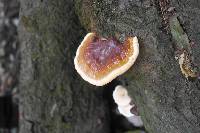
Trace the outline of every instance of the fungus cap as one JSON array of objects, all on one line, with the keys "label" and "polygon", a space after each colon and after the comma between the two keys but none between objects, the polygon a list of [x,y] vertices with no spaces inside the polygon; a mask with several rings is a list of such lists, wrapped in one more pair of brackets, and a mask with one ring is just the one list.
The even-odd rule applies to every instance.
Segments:
[{"label": "fungus cap", "polygon": [[123,44],[119,43],[116,39],[112,38],[111,39],[107,39],[99,37],[94,33],[88,33],[84,38],[77,50],[76,55],[74,60],[75,68],[82,78],[92,84],[98,86],[102,86],[110,82],[118,76],[122,74],[128,70],[134,63],[139,53],[139,45],[137,37],[128,37]]},{"label": "fungus cap", "polygon": [[130,104],[131,100],[131,99],[128,95],[128,93],[126,89],[127,88],[122,87],[124,86],[119,85],[117,86],[116,86],[114,91],[113,92],[113,98],[115,102],[118,106],[125,106]]}]

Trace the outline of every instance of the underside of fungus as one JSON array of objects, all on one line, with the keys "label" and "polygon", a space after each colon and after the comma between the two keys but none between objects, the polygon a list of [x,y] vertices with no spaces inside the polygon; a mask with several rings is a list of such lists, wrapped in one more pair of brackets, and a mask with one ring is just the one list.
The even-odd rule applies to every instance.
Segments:
[{"label": "underside of fungus", "polygon": [[88,33],[80,45],[77,50],[76,55],[74,60],[75,68],[82,78],[92,84],[98,86],[102,86],[112,81],[113,79],[127,71],[134,63],[139,53],[139,44],[137,38],[138,37],[129,37],[125,39],[124,43],[121,43],[114,38],[107,39],[98,36],[94,33]]}]

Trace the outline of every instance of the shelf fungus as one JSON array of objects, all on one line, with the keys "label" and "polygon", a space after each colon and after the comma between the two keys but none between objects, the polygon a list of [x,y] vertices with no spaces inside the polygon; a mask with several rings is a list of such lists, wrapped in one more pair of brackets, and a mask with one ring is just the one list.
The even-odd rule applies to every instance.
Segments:
[{"label": "shelf fungus", "polygon": [[125,43],[120,43],[119,41],[114,38],[110,38],[108,39],[97,36],[97,34],[93,33],[88,33],[80,45],[77,50],[76,55],[74,60],[75,68],[82,78],[92,84],[98,86],[102,86],[110,82],[118,76],[122,74],[128,70],[134,63],[139,53],[139,45],[137,37],[127,37],[124,42]]},{"label": "shelf fungus", "polygon": [[143,125],[143,123],[141,117],[140,117],[136,106],[133,102],[131,98],[130,98],[126,89],[126,88],[120,85],[116,86],[114,91],[113,92],[113,98],[118,107],[117,108],[120,114],[121,114],[127,118],[129,122],[131,122],[134,126],[138,127],[142,127]]}]

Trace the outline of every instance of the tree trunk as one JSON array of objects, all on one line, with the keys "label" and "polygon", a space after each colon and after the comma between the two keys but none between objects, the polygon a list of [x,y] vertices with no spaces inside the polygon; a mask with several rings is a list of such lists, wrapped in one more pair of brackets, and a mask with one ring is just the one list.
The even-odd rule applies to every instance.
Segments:
[{"label": "tree trunk", "polygon": [[109,117],[107,117],[108,109],[102,94],[103,90],[88,84],[79,77],[74,68],[73,60],[77,46],[78,47],[81,37],[85,35],[85,31],[79,23],[78,19],[74,11],[74,5],[72,0],[61,0],[57,1],[53,0],[44,1],[40,0],[21,0],[21,14],[20,12],[21,19],[20,35],[21,41],[21,69],[20,88],[21,100],[20,107],[22,119],[20,123],[20,132],[23,133],[66,133],[88,133],[86,132],[99,133],[109,133]]},{"label": "tree trunk", "polygon": [[[137,105],[145,127],[149,133],[196,133],[200,132],[200,84],[197,77],[193,77],[192,81],[187,79],[181,72],[179,63],[175,58],[176,53],[185,50],[189,53],[192,59],[192,63],[198,68],[200,65],[200,44],[199,46],[200,38],[199,34],[200,28],[198,24],[200,21],[200,2],[196,1],[172,0],[136,0],[132,1],[128,0],[74,0],[21,0],[21,24],[19,29],[21,44],[21,70],[20,83],[21,105],[20,103],[21,117],[20,132],[23,133],[53,133],[57,132],[78,133],[110,133],[110,118],[109,111],[106,100],[103,96],[103,87],[97,87],[90,85],[81,79],[74,69],[73,60],[77,48],[86,33],[85,28],[88,32],[94,31],[105,37],[114,36],[120,40],[125,36],[138,36],[140,45],[140,54],[134,66],[127,72],[116,79],[126,86],[131,96]],[[194,44],[192,48],[191,44],[193,40]],[[190,43],[186,42],[188,37]]]}]

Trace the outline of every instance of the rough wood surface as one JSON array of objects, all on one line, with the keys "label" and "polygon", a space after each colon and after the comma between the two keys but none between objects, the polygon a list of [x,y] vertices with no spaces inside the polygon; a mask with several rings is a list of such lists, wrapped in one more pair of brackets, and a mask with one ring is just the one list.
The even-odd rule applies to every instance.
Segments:
[{"label": "rough wood surface", "polygon": [[79,23],[78,18],[75,14],[73,2],[70,0],[61,0],[57,1],[53,0],[44,1],[40,0],[21,0],[21,11],[20,15],[21,19],[21,25],[19,30],[21,43],[21,65],[20,88],[21,101],[20,104],[21,119],[20,124],[20,133],[90,133],[88,132],[96,133],[109,133],[109,118],[107,113],[108,111],[102,95],[103,90],[88,84],[82,80],[75,71],[73,61],[76,49],[85,32]]},{"label": "rough wood surface", "polygon": [[[178,62],[175,58],[174,42],[173,42],[170,34],[166,34],[162,29],[162,22],[159,10],[158,1],[154,0],[79,0],[72,1],[68,0],[61,0],[57,1],[51,0],[21,0],[21,26],[20,30],[21,42],[22,58],[20,87],[21,91],[21,111],[23,111],[24,117],[21,122],[21,133],[35,132],[39,133],[50,132],[84,133],[88,132],[95,133],[109,133],[109,117],[107,114],[107,107],[102,96],[102,87],[98,88],[90,85],[82,80],[76,73],[73,66],[73,56],[78,45],[85,34],[82,26],[89,31],[95,31],[104,36],[114,36],[120,40],[127,36],[138,36],[140,45],[140,54],[134,66],[125,74],[117,78],[123,85],[127,86],[128,90],[138,107],[146,128],[151,133],[200,133],[200,84],[198,80],[191,81],[187,79],[182,75]],[[194,41],[196,45],[192,48],[194,60],[197,66],[199,66],[200,46],[199,34],[200,28],[198,25],[199,21],[200,5],[198,1],[192,2],[181,0],[178,1],[172,0],[170,5],[175,7],[181,23],[190,40]],[[64,115],[67,122],[61,122]],[[79,16],[80,24],[75,13]]]},{"label": "rough wood surface", "polygon": [[[120,35],[135,35],[139,37],[140,49],[140,55],[135,65],[125,74],[118,79],[127,86],[132,97],[138,105],[143,120],[146,128],[149,132],[154,133],[195,133],[200,132],[200,107],[199,109],[200,101],[200,89],[199,82],[196,78],[193,82],[186,79],[182,74],[178,63],[175,59],[175,51],[174,46],[177,45],[173,42],[170,34],[166,34],[162,28],[162,24],[161,15],[159,11],[159,8],[158,1],[151,1],[147,0],[139,1],[111,1],[103,0],[90,5],[94,8],[89,8],[91,15],[89,19],[91,23],[90,24],[91,29],[97,31],[103,35],[113,35],[120,38]],[[193,57],[197,67],[199,67],[199,53],[200,49],[198,33],[200,29],[197,25],[200,20],[198,18],[200,2],[188,2],[184,1],[171,1],[170,5],[176,7],[178,17],[183,24],[185,31],[191,40],[195,42],[195,47],[192,47]],[[87,9],[88,5],[81,1],[83,9]],[[84,18],[84,12],[79,14],[80,18]],[[159,2],[163,2],[166,0],[161,0]],[[93,28],[95,24],[95,29]]]}]

